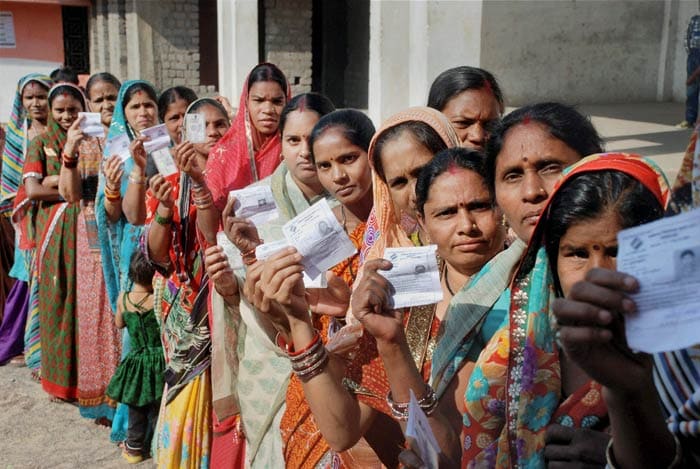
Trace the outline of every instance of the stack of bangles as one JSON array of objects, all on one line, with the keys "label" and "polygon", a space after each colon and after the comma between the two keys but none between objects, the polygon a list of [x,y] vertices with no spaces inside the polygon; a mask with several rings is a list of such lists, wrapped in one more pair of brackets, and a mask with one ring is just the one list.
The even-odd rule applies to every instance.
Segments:
[{"label": "stack of bangles", "polygon": [[104,191],[106,200],[107,200],[111,202],[117,202],[122,199],[121,198],[121,194],[119,189],[116,189],[112,188],[108,185],[106,185]]},{"label": "stack of bangles", "polygon": [[211,193],[205,184],[192,183],[193,196],[193,200],[195,205],[198,210],[205,210],[211,208],[213,205],[213,197]]},{"label": "stack of bangles", "polygon": [[290,359],[293,371],[301,381],[307,381],[321,373],[324,369],[329,360],[329,355],[321,339],[320,335],[317,330],[310,344],[300,351],[291,351],[287,349],[287,354]]},{"label": "stack of bangles", "polygon": [[[426,384],[426,390],[424,395],[418,402],[418,404],[428,417],[436,410],[438,404],[438,400],[435,392],[430,385]],[[386,400],[394,418],[400,421],[407,421],[409,414],[409,402],[402,403],[398,403],[393,400],[391,393],[389,391]]]},{"label": "stack of bangles", "polygon": [[62,158],[63,164],[66,168],[71,169],[73,169],[77,167],[79,159],[79,157],[74,155],[75,156],[69,156],[68,154],[64,153],[63,152]]},{"label": "stack of bangles", "polygon": [[131,173],[128,178],[128,182],[138,185],[145,186],[147,182],[147,178],[145,176],[141,175],[136,175],[132,173]]},{"label": "stack of bangles", "polygon": [[[256,255],[256,251],[257,245],[256,247],[249,250],[245,252],[241,253],[241,255],[243,262],[246,266],[254,265],[257,261]],[[261,245],[264,241],[261,240]]]}]

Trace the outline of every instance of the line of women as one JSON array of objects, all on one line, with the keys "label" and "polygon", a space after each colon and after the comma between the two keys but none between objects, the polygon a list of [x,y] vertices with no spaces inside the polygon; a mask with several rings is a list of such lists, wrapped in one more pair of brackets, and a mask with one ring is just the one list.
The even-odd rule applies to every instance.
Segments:
[{"label": "line of women", "polygon": [[[698,462],[699,354],[693,349],[652,357],[631,352],[624,341],[624,315],[635,311],[629,296],[638,286],[634,278],[615,272],[616,232],[662,217],[669,207],[695,207],[694,163],[686,163],[673,192],[654,163],[635,155],[602,153],[602,142],[589,119],[565,104],[531,104],[504,116],[503,92],[489,71],[463,66],[442,72],[430,87],[427,106],[406,109],[388,118],[378,129],[360,110],[336,109],[324,95],[307,93],[292,97],[284,73],[266,62],[249,72],[234,116],[227,99],[201,98],[182,86],[157,95],[152,85],[139,79],[121,84],[111,74],[94,74],[84,92],[71,84],[54,85],[38,74],[21,79],[3,158],[3,202],[17,230],[13,276],[17,279],[7,297],[0,333],[0,358],[26,361],[53,399],[77,400],[82,415],[112,425],[112,440],[129,442],[124,451],[129,463],[151,454],[159,467],[421,467],[423,456],[404,439],[411,392],[425,413],[439,446],[439,467],[694,467]],[[153,268],[153,310],[159,327],[165,363],[164,386],[157,419],[151,422],[152,444],[133,446],[137,415],[111,400],[106,388],[122,357],[132,350],[128,334],[119,332],[113,319],[121,293],[132,291],[129,268],[134,252],[141,252]],[[261,261],[254,254],[261,244],[284,240],[281,226],[323,198],[357,251],[325,273],[325,288],[304,286],[302,254],[290,246]],[[381,273],[392,268],[384,249],[436,245],[442,299],[434,304],[392,310],[392,287]],[[270,188],[280,217],[259,225],[236,215],[231,191],[254,185]],[[142,130],[165,122],[177,173],[160,175]],[[100,112],[106,138],[84,136],[78,112]],[[188,114],[202,115],[206,142],[191,143],[182,126]],[[110,147],[126,135],[130,156],[124,160]],[[693,140],[687,158],[698,159]]]}]

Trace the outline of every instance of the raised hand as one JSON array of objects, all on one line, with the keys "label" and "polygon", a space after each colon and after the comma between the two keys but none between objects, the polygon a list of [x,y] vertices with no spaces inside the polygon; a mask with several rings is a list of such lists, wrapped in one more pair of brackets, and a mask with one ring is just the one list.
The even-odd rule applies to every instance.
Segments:
[{"label": "raised hand", "polygon": [[161,174],[155,174],[150,181],[150,188],[154,196],[160,203],[160,204],[169,209],[172,209],[174,205],[173,187],[171,183],[165,179]]},{"label": "raised hand", "polygon": [[235,198],[231,198],[227,203],[222,214],[222,224],[225,232],[229,240],[238,248],[241,253],[245,253],[250,252],[263,242],[259,237],[257,229],[252,221],[236,217],[233,208],[235,202]]},{"label": "raised hand", "polygon": [[123,164],[119,156],[113,155],[106,160],[103,167],[103,172],[106,179],[106,184],[108,188],[114,191],[119,191],[121,187],[121,181],[124,173]]},{"label": "raised hand", "polygon": [[204,169],[199,164],[197,160],[198,155],[192,143],[185,141],[174,147],[175,161],[179,169],[189,175],[194,182],[198,184],[202,184],[205,182]]},{"label": "raised hand", "polygon": [[144,140],[145,142],[149,138],[144,136],[139,136],[133,140],[130,144],[129,149],[135,164],[140,169],[142,173],[145,172],[146,165],[147,161],[147,154],[143,145]]},{"label": "raised hand", "polygon": [[346,314],[350,303],[351,291],[343,279],[330,272],[326,272],[327,288],[311,288],[307,290],[307,298],[310,310],[314,313],[343,318]]},{"label": "raised hand", "polygon": [[63,149],[64,153],[70,157],[74,156],[78,148],[80,143],[85,136],[80,128],[80,123],[84,120],[85,116],[80,116],[70,126],[67,131],[66,138],[66,142]]},{"label": "raised hand", "polygon": [[640,383],[650,380],[652,363],[649,355],[641,353],[633,353],[626,344],[624,325],[624,316],[634,314],[637,306],[628,295],[637,291],[639,287],[637,280],[626,274],[610,270],[596,268],[587,273],[585,280],[574,285],[567,299],[557,299],[553,304],[553,311],[560,329],[560,340],[567,356],[577,364],[592,378],[607,387],[621,392],[634,391]]},{"label": "raised hand", "polygon": [[238,284],[230,265],[227,257],[224,252],[222,247],[214,245],[205,250],[205,266],[209,279],[214,285],[217,292],[223,297],[227,299],[236,298],[239,293]]},{"label": "raised hand", "polygon": [[557,469],[595,467],[604,467],[606,463],[605,452],[611,436],[605,432],[579,428],[573,428],[552,423],[547,429],[545,436],[545,445],[544,454],[548,468]]},{"label": "raised hand", "polygon": [[398,310],[391,310],[389,304],[391,285],[383,276],[378,273],[379,270],[390,270],[392,266],[391,262],[383,259],[375,259],[365,263],[362,277],[358,286],[352,294],[351,303],[353,314],[363,325],[367,331],[379,341],[394,343],[404,338],[402,312]]}]

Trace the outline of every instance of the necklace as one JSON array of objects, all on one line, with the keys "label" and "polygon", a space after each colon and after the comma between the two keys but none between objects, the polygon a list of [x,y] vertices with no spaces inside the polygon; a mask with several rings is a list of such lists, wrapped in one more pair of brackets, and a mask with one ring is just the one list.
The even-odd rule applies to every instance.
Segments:
[{"label": "necklace", "polygon": [[445,262],[444,265],[444,270],[443,277],[445,282],[445,286],[446,286],[450,294],[454,297],[455,295],[449,283],[448,274],[447,262]]}]

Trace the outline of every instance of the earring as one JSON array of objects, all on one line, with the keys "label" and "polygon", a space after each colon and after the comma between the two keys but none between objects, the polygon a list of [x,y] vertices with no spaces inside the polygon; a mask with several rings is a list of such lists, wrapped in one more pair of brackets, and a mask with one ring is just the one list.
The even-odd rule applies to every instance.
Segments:
[{"label": "earring", "polygon": [[282,153],[280,153],[279,157],[280,161],[283,161],[284,159],[284,157]]},{"label": "earring", "polygon": [[506,218],[505,213],[504,215],[503,213],[501,222],[502,226],[507,227],[508,227],[508,222]]}]

